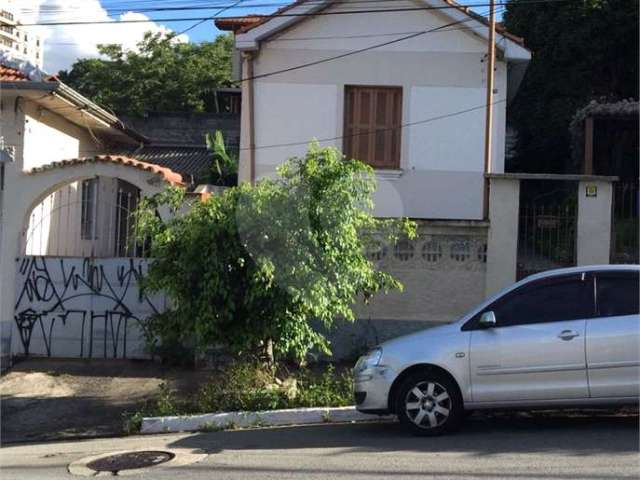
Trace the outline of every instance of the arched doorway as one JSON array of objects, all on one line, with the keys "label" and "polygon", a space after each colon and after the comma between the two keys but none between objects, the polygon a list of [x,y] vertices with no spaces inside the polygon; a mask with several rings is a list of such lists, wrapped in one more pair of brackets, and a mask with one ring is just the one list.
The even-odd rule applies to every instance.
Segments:
[{"label": "arched doorway", "polygon": [[118,257],[144,257],[146,253],[146,245],[138,239],[134,212],[139,204],[141,192],[139,188],[123,179],[105,176],[94,176],[87,178],[73,181],[61,186],[46,196],[32,208],[22,232],[21,241],[21,254],[28,255],[66,257],[88,257],[95,258]]},{"label": "arched doorway", "polygon": [[163,294],[150,296],[141,291],[139,281],[148,266],[144,247],[135,243],[135,224],[131,216],[141,196],[157,194],[168,185],[184,185],[182,177],[169,169],[124,157],[98,156],[93,158],[64,160],[22,172],[13,181],[6,193],[11,199],[11,208],[3,211],[0,279],[2,283],[0,307],[2,326],[0,339],[5,351],[13,355],[41,355],[57,357],[104,358],[148,358],[145,338],[146,324],[152,315],[165,309],[166,299]]}]

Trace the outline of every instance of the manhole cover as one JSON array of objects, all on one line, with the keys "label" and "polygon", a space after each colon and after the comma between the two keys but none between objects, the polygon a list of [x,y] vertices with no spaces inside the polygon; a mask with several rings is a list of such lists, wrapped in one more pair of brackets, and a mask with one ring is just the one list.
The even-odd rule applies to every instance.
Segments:
[{"label": "manhole cover", "polygon": [[85,465],[86,467],[97,472],[116,472],[126,470],[140,469],[155,466],[172,460],[175,456],[173,453],[162,451],[137,451],[133,452],[128,452],[99,458]]}]

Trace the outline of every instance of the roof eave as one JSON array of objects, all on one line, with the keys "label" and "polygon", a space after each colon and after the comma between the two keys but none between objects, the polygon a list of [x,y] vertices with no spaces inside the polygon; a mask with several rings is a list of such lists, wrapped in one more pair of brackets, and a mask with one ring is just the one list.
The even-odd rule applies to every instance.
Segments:
[{"label": "roof eave", "polygon": [[[286,10],[289,16],[275,16],[267,17],[260,23],[236,34],[235,39],[235,47],[241,51],[254,51],[260,49],[260,42],[288,27],[306,18],[306,15],[318,12],[331,4],[334,0],[325,0],[317,3],[308,3],[302,0],[298,5],[294,4]],[[489,36],[488,26],[473,15],[464,11],[464,7],[456,8],[454,2],[443,0],[422,0],[428,7],[437,7],[445,3],[452,6],[452,9],[440,10],[456,21],[468,21],[470,16],[474,19],[469,26],[471,31],[487,41]],[[509,35],[496,31],[496,37],[498,48],[504,52],[504,57],[507,62],[528,62],[531,58],[531,52],[520,43],[516,41]]]},{"label": "roof eave", "polygon": [[149,139],[127,126],[117,117],[99,106],[73,89],[62,82],[57,81],[57,88],[55,92],[79,107],[83,109],[98,119],[106,123],[111,127],[123,133],[137,142],[148,143]]},{"label": "roof eave", "polygon": [[76,107],[92,117],[97,121],[117,131],[137,143],[148,143],[149,139],[143,135],[128,127],[114,115],[110,113],[59,80],[53,80],[49,81],[0,81],[0,89],[17,94],[39,91],[57,96],[66,102]]}]

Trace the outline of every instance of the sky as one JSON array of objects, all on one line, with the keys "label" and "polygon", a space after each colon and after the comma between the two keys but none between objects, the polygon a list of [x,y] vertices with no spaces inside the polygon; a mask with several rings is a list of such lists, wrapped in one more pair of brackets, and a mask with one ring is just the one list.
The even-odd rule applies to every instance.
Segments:
[{"label": "sky", "polygon": [[[222,7],[231,5],[237,0],[0,0],[0,4],[4,2],[11,2],[12,8],[21,18],[21,23],[33,23],[71,21],[106,21],[110,23],[98,25],[73,25],[28,27],[44,39],[44,71],[54,74],[63,69],[69,69],[77,59],[98,57],[97,44],[117,43],[122,44],[125,49],[135,49],[145,32],[181,32],[189,28],[188,32],[177,37],[177,41],[190,42],[213,41],[220,32],[215,27],[212,20],[208,20],[189,30],[198,21],[186,19],[195,17],[232,16],[245,15],[249,13],[270,13],[280,6],[286,4],[287,0],[243,0],[239,6],[221,12]],[[186,5],[208,8],[177,11],[144,11],[150,8],[161,8],[182,7]],[[117,20],[154,20],[148,23],[117,24]],[[186,20],[178,21],[164,21],[170,18],[180,18]]]},{"label": "sky", "polygon": [[[144,12],[132,11],[152,7],[166,7],[204,4],[201,0],[49,0],[12,0],[12,8],[21,18],[21,23],[33,23],[71,21],[113,21],[113,24],[93,25],[40,26],[28,28],[44,38],[44,70],[50,73],[56,73],[62,69],[69,69],[78,58],[98,57],[97,44],[119,43],[128,49],[134,49],[146,31],[159,32],[182,31],[197,23],[194,19],[174,22],[158,21],[148,23],[116,24],[116,20],[133,20],[204,17],[214,16],[221,8],[185,11]],[[207,21],[178,37],[178,41],[189,41],[194,42],[211,41],[221,32],[216,29],[212,21]],[[267,13],[276,9],[251,7],[227,10],[224,15],[241,15],[254,12]],[[282,0],[244,0],[250,5],[282,3]],[[226,0],[211,0],[207,4],[229,5],[233,3]]]}]

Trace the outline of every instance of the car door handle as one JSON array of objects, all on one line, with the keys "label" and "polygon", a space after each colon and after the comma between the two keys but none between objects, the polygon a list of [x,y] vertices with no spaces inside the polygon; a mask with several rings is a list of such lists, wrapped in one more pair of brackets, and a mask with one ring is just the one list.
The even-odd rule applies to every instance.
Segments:
[{"label": "car door handle", "polygon": [[568,341],[580,335],[579,333],[573,330],[563,330],[557,337],[563,340]]}]

